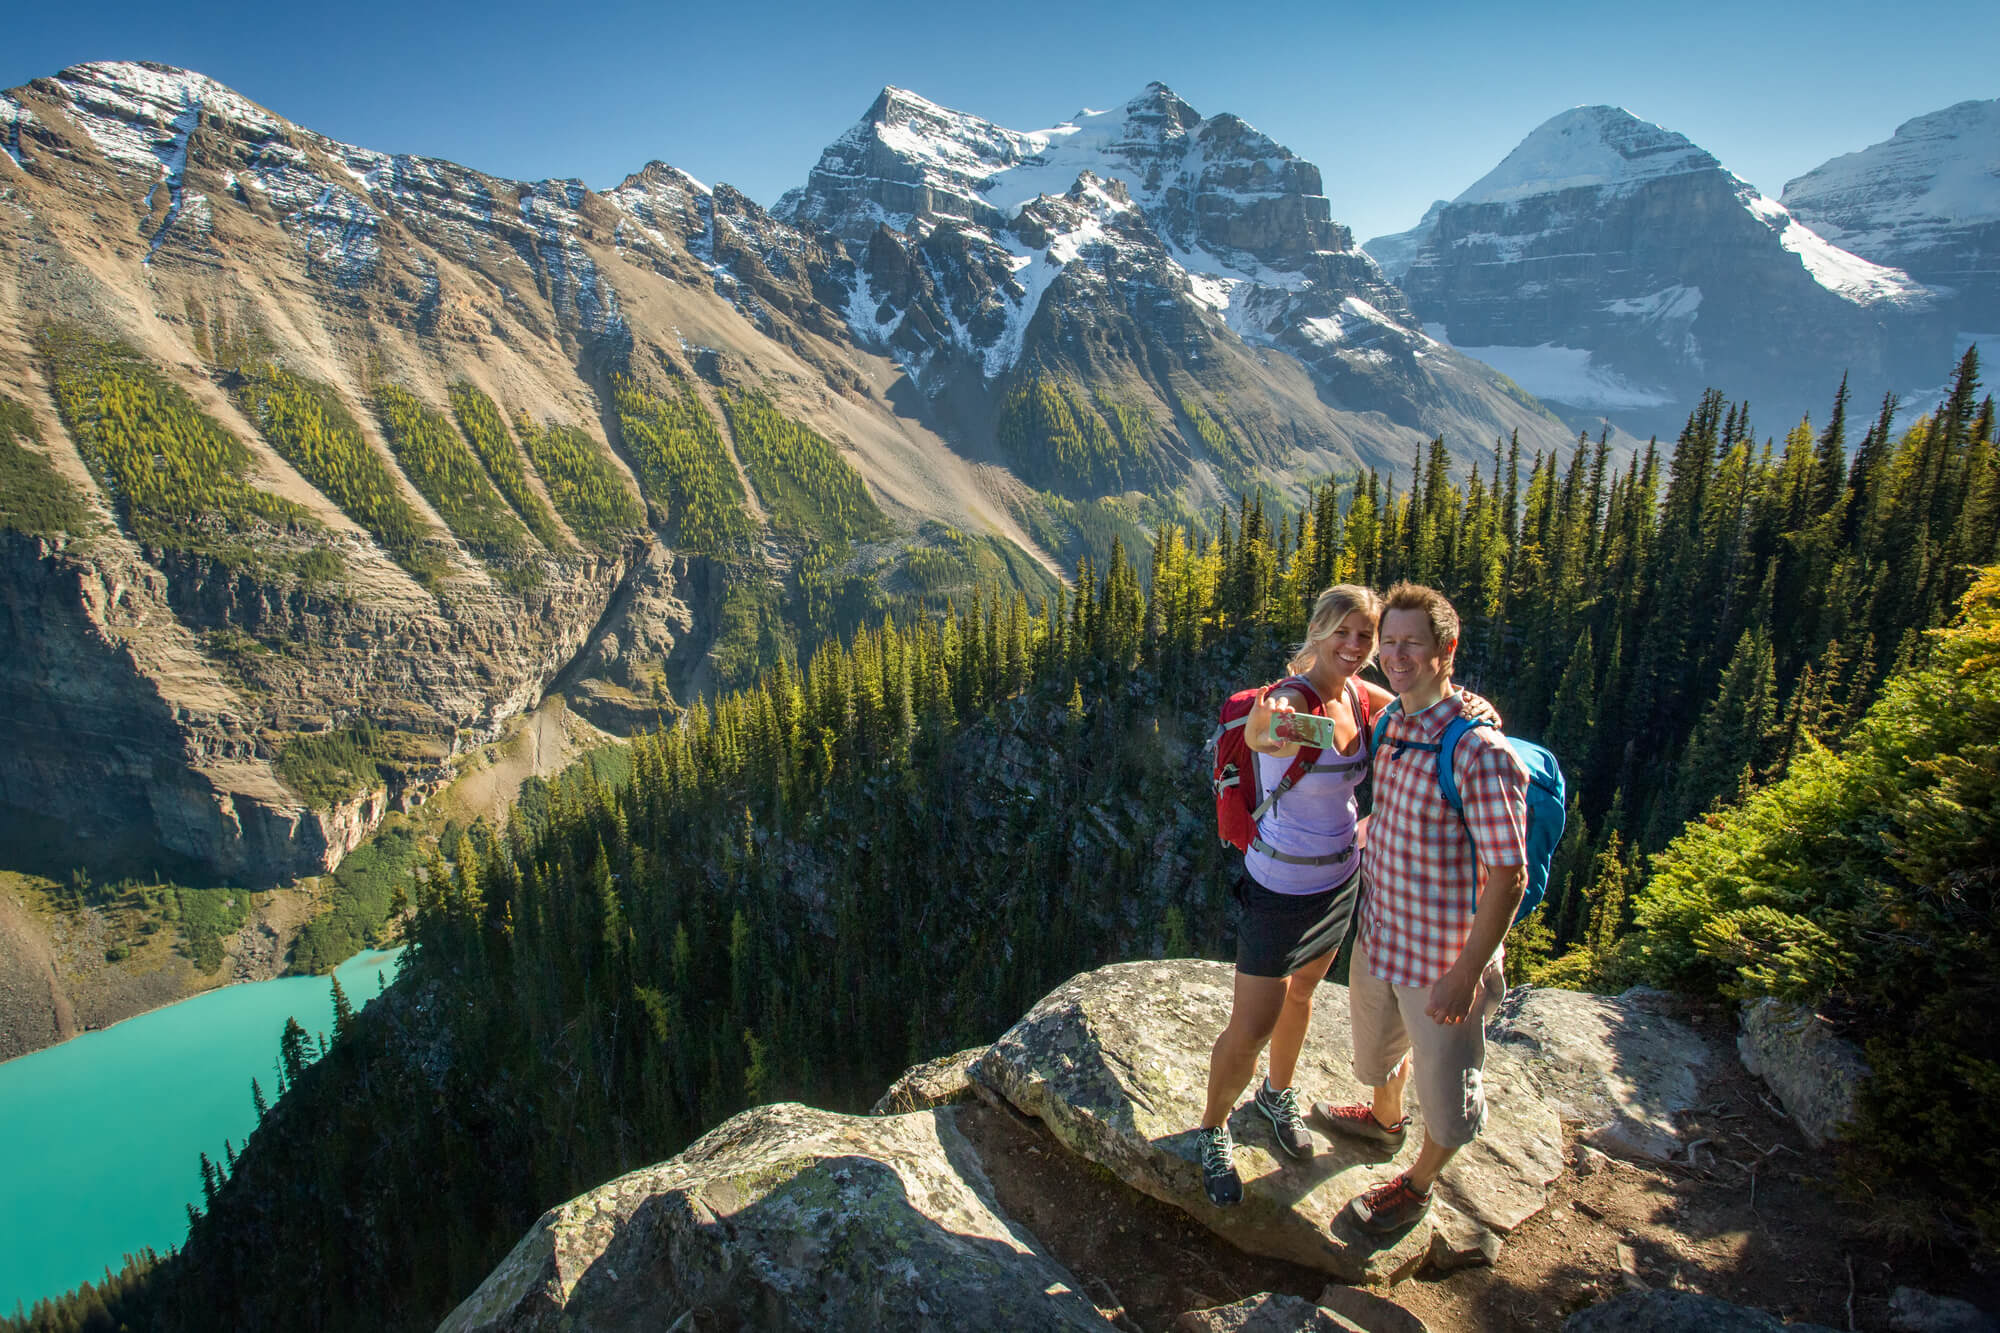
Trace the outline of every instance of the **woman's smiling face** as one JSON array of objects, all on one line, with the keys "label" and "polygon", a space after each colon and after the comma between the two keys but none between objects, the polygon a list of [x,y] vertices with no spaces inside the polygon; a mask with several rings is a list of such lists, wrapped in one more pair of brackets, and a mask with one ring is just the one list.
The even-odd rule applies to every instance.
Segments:
[{"label": "woman's smiling face", "polygon": [[1321,651],[1331,653],[1342,665],[1346,674],[1351,674],[1365,667],[1375,652],[1377,635],[1376,619],[1364,611],[1357,610],[1349,612],[1320,645]]}]

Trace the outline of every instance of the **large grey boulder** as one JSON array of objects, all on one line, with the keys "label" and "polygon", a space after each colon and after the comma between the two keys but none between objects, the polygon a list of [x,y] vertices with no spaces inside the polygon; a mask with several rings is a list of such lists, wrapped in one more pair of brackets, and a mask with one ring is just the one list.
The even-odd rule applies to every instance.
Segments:
[{"label": "large grey boulder", "polygon": [[1889,1327],[1895,1333],[1995,1333],[1996,1323],[1970,1302],[1954,1298],[1942,1297],[1911,1287],[1899,1286],[1891,1294]]},{"label": "large grey boulder", "polygon": [[1676,1290],[1661,1290],[1625,1294],[1570,1315],[1563,1325],[1563,1333],[1834,1333],[1823,1325],[1798,1323],[1788,1325],[1762,1310],[1734,1305],[1717,1298]]},{"label": "large grey boulder", "polygon": [[1564,1119],[1584,1123],[1586,1143],[1612,1155],[1669,1160],[1684,1149],[1675,1116],[1697,1104],[1700,1077],[1716,1064],[1715,1046],[1669,1012],[1669,999],[1663,993],[1636,989],[1616,997],[1520,986],[1510,992],[1491,1028],[1491,1039],[1523,1056],[1536,1083],[1555,1101]]},{"label": "large grey boulder", "polygon": [[[1073,978],[1040,1002],[993,1046],[975,1067],[975,1076],[1017,1109],[1042,1120],[1057,1139],[1135,1188],[1182,1209],[1241,1249],[1315,1267],[1348,1282],[1392,1282],[1424,1263],[1433,1242],[1431,1221],[1383,1241],[1355,1229],[1345,1207],[1349,1199],[1413,1161],[1421,1142],[1417,1131],[1393,1160],[1383,1150],[1322,1135],[1317,1157],[1297,1163],[1277,1149],[1267,1121],[1245,1100],[1230,1120],[1246,1190],[1242,1205],[1224,1210],[1207,1203],[1196,1150],[1210,1050],[1229,1013],[1233,971],[1226,963],[1166,959],[1114,965]],[[1512,1047],[1494,1046],[1485,1072],[1490,1106],[1487,1130],[1443,1175],[1433,1214],[1460,1230],[1476,1224],[1504,1233],[1545,1205],[1548,1185],[1563,1169],[1561,1122]],[[1351,1040],[1344,988],[1322,986],[1296,1080],[1302,1100],[1352,1100],[1364,1094],[1351,1072]],[[1423,1107],[1411,1108],[1420,1132]]]},{"label": "large grey boulder", "polygon": [[1111,1328],[1070,1275],[1003,1214],[950,1109],[879,1118],[839,1116],[792,1103],[756,1107],[729,1120],[666,1163],[631,1173],[549,1211],[441,1328],[442,1333],[482,1330],[663,1330],[695,1310],[732,1326],[805,1330],[954,1329],[971,1326],[1048,1331]]},{"label": "large grey boulder", "polygon": [[1810,1008],[1770,997],[1745,1002],[1737,1048],[1746,1069],[1769,1085],[1796,1124],[1815,1148],[1841,1137],[1843,1129],[1853,1118],[1855,1097],[1871,1072],[1858,1047],[1835,1034],[1831,1024]]}]

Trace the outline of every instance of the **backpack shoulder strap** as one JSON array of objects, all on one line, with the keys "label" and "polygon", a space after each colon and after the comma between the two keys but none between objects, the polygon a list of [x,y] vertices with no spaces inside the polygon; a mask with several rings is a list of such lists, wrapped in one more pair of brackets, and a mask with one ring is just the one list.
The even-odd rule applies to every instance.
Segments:
[{"label": "backpack shoulder strap", "polygon": [[1371,754],[1380,749],[1391,720],[1401,712],[1400,700],[1393,700],[1375,719],[1369,749]]},{"label": "backpack shoulder strap", "polygon": [[1441,793],[1449,805],[1463,818],[1464,814],[1463,803],[1455,776],[1453,758],[1457,744],[1471,731],[1491,723],[1476,721],[1461,715],[1448,724],[1438,741],[1439,750],[1437,777]]},{"label": "backpack shoulder strap", "polygon": [[[1273,789],[1252,810],[1251,817],[1253,824],[1258,823],[1281,796],[1288,792],[1319,758],[1322,750],[1302,746],[1296,753],[1287,769]],[[1303,677],[1291,676],[1276,682],[1270,689],[1289,688],[1300,692],[1309,704],[1309,711],[1316,714],[1321,713],[1323,702],[1315,689]],[[1251,764],[1255,770],[1256,760],[1253,750]]]},{"label": "backpack shoulder strap", "polygon": [[1291,676],[1282,679],[1272,685],[1271,690],[1292,689],[1303,695],[1309,706],[1308,711],[1318,714],[1323,712],[1324,702],[1310,682],[1301,676]]}]

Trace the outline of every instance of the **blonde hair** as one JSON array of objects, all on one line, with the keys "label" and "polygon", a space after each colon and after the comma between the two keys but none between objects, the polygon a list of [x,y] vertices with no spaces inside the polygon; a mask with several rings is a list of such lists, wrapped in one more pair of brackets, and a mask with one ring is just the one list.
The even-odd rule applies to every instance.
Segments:
[{"label": "blonde hair", "polygon": [[1298,646],[1288,664],[1288,671],[1295,676],[1309,673],[1316,665],[1319,644],[1332,635],[1349,614],[1360,611],[1379,623],[1382,600],[1372,589],[1357,585],[1342,584],[1330,587],[1320,593],[1315,602],[1309,619],[1306,640]]}]

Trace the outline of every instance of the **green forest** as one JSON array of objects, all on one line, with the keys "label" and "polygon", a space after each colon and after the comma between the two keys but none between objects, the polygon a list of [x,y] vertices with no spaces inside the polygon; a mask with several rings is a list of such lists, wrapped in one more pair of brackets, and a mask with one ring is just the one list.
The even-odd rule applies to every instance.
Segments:
[{"label": "green forest", "polygon": [[[544,482],[552,503],[578,538],[600,553],[617,552],[643,525],[645,515],[603,446],[578,427],[552,422],[538,425],[524,415],[515,421],[515,430],[533,466]],[[461,413],[461,420],[478,419]]]},{"label": "green forest", "polygon": [[1878,1070],[1845,1170],[1883,1208],[1905,1207],[1923,1244],[1991,1247],[2000,1237],[1993,1110],[2000,1022],[1983,999],[1995,970],[1996,733],[2000,704],[2000,454],[1972,352],[1939,409],[1896,433],[1893,401],[1851,432],[1844,387],[1824,422],[1760,438],[1745,407],[1711,395],[1675,439],[1616,467],[1603,440],[1455,479],[1441,441],[1418,453],[1408,478],[1329,479],[1294,513],[1248,496],[1205,535],[1167,526],[1136,565],[1120,542],[1046,599],[974,594],[941,614],[871,626],[633,743],[629,776],[576,767],[499,829],[477,828],[415,880],[408,960],[397,987],[340,1028],[318,1061],[301,1034],[280,1055],[288,1090],[209,1194],[180,1253],[29,1313],[24,1327],[428,1328],[481,1279],[545,1208],[626,1169],[661,1159],[745,1104],[790,1097],[845,1111],[866,1107],[906,1064],[995,1037],[1046,990],[1078,970],[1133,956],[1228,956],[1227,882],[1236,858],[1215,839],[1202,743],[1228,691],[1278,674],[1315,591],[1333,581],[1426,580],[1450,594],[1465,621],[1458,676],[1561,757],[1576,798],[1547,905],[1513,940],[1515,974],[1610,988],[1644,980],[1726,1000],[1765,992],[1813,1000],[1867,1045]]},{"label": "green forest", "polygon": [[41,448],[41,439],[30,411],[17,401],[0,394],[0,527],[37,537],[86,536],[95,525],[85,505],[70,484],[62,478]]},{"label": "green forest", "polygon": [[859,475],[843,458],[835,445],[805,425],[782,414],[767,396],[754,392],[722,395],[723,408],[739,454],[775,530],[789,537],[848,543],[884,536],[890,528]]},{"label": "green forest", "polygon": [[683,381],[671,396],[651,393],[627,377],[616,376],[611,385],[625,447],[655,520],[672,543],[701,554],[724,555],[746,553],[754,530],[740,480],[710,410],[691,384]]},{"label": "green forest", "polygon": [[302,506],[255,487],[246,479],[253,462],[250,450],[129,348],[58,324],[41,328],[35,340],[64,425],[116,509],[124,527],[137,541],[163,549],[207,557],[234,568],[254,569],[266,562],[257,539],[286,528],[316,530],[320,526]]},{"label": "green forest", "polygon": [[1152,420],[1144,413],[1121,405],[1106,416],[1082,389],[1058,380],[1038,378],[1014,388],[1002,404],[997,430],[999,443],[1024,479],[1060,492],[1105,493],[1143,487],[1154,476]]},{"label": "green forest", "polygon": [[434,588],[450,565],[436,547],[433,530],[403,497],[391,466],[369,445],[334,389],[268,362],[247,359],[231,373],[231,385],[242,407],[282,457],[374,537],[390,555],[424,586]]},{"label": "green forest", "polygon": [[480,557],[505,569],[528,553],[528,531],[512,513],[449,417],[424,404],[406,389],[383,384],[374,391],[374,402],[387,442],[406,475],[464,544]]},{"label": "green forest", "polygon": [[547,506],[531,488],[522,465],[520,452],[511,438],[500,413],[488,397],[468,381],[460,380],[450,385],[449,394],[453,412],[461,430],[498,489],[533,534],[553,553],[569,548]]}]

